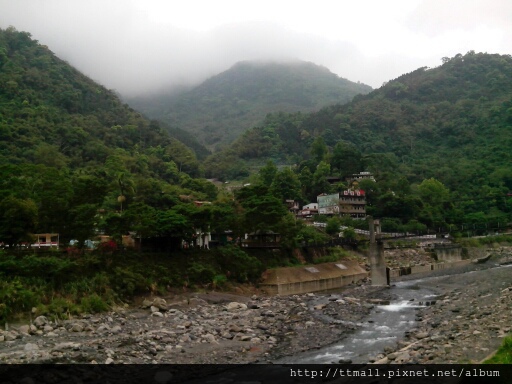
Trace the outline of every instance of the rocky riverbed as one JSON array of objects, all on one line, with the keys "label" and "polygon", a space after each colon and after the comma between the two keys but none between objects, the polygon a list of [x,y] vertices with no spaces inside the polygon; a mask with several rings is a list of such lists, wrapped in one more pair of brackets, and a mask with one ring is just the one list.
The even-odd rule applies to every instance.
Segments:
[{"label": "rocky riverbed", "polygon": [[473,363],[482,361],[491,355],[501,344],[503,338],[512,332],[512,266],[503,266],[499,268],[490,268],[500,264],[506,265],[512,262],[511,248],[507,248],[485,264],[469,265],[457,270],[440,272],[436,278],[417,282],[424,287],[428,287],[438,294],[434,305],[421,309],[416,316],[417,326],[406,334],[404,339],[398,342],[395,348],[388,348],[374,359],[374,362],[383,364],[392,363]]},{"label": "rocky riverbed", "polygon": [[374,298],[385,296],[385,290],[362,284],[348,288],[342,296],[309,294],[284,297],[247,297],[215,292],[168,298],[146,298],[138,309],[118,308],[114,311],[99,315],[86,315],[79,318],[62,321],[53,321],[43,316],[38,316],[29,324],[23,324],[0,331],[0,363],[170,363],[242,363],[271,361],[274,356],[288,355],[334,342],[353,330],[379,300]]},{"label": "rocky riverbed", "polygon": [[[116,308],[109,313],[89,315],[63,321],[53,321],[41,315],[29,322],[0,330],[0,363],[136,363],[141,364],[164,363],[182,364],[189,363],[241,363],[274,361],[279,357],[318,348],[338,341],[359,327],[375,304],[386,304],[392,297],[389,289],[373,287],[366,282],[346,288],[341,294],[308,294],[283,297],[244,296],[215,292],[196,294],[146,298],[138,308]],[[425,284],[438,293],[436,304],[419,311],[417,315],[417,326],[401,341],[371,360],[381,363],[455,363],[481,360],[496,349],[510,329],[512,322],[512,268],[489,269],[482,273],[461,273],[476,269],[489,268],[488,264],[466,266],[464,270],[439,272],[452,275],[430,279]],[[500,261],[512,260],[510,251],[499,256]]]}]

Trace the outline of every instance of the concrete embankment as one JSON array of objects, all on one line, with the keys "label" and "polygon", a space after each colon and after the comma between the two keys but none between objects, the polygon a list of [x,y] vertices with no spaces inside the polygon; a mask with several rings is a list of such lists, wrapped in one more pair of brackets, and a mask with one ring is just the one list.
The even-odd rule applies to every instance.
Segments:
[{"label": "concrete embankment", "polygon": [[345,260],[333,263],[324,263],[311,266],[300,266],[279,268],[268,270],[264,273],[262,282],[260,285],[261,289],[268,295],[286,295],[299,294],[337,289],[350,284],[356,283],[367,278],[369,273],[357,262],[349,260]]}]

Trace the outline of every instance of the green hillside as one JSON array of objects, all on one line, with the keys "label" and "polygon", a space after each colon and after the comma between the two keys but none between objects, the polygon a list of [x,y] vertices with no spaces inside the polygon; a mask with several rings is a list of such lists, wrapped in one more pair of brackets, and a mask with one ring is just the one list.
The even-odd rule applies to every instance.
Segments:
[{"label": "green hillside", "polygon": [[339,77],[323,67],[311,63],[298,61],[287,63],[255,62],[240,62],[228,70],[209,79],[197,87],[184,93],[168,96],[163,94],[150,98],[131,99],[129,103],[150,116],[192,133],[203,143],[211,148],[221,146],[232,141],[252,126],[260,123],[268,113],[281,111],[288,112],[301,111],[305,112],[317,110],[326,105],[349,102],[355,95],[371,92],[370,86],[354,83]]},{"label": "green hillside", "polygon": [[389,181],[384,188],[398,193],[400,187],[408,192],[410,185],[419,184],[423,180],[433,178],[441,182],[452,192],[451,199],[459,202],[460,210],[456,215],[471,214],[494,218],[511,209],[502,198],[512,190],[512,58],[507,55],[497,55],[469,52],[468,54],[443,59],[443,64],[435,69],[422,68],[391,81],[384,86],[367,95],[355,97],[351,104],[330,106],[312,114],[270,114],[262,124],[248,131],[228,148],[207,158],[205,167],[207,175],[230,179],[247,175],[249,166],[263,163],[269,158],[279,163],[296,165],[296,173],[300,175],[306,167],[313,176],[321,160],[328,168],[327,173],[343,177],[362,170],[372,171],[378,179]]},{"label": "green hillside", "polygon": [[[169,209],[180,204],[180,194],[199,199],[216,198],[216,189],[211,183],[199,178],[202,172],[194,151],[172,136],[155,121],[150,121],[121,101],[114,93],[97,84],[57,57],[45,46],[39,45],[27,32],[19,32],[12,27],[0,31],[0,175],[0,242],[16,243],[29,233],[59,232],[62,240],[72,238],[86,239],[96,231],[107,231],[111,234],[122,234],[135,227],[136,215],[128,219],[130,209]],[[158,229],[147,233],[157,235]]]}]

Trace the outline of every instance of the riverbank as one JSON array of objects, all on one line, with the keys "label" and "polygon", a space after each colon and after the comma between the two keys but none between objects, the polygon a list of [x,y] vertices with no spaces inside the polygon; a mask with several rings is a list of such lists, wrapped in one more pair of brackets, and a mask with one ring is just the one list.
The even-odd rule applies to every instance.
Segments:
[{"label": "riverbank", "polygon": [[[337,342],[361,326],[374,306],[393,299],[390,289],[370,286],[368,282],[360,282],[332,295],[328,293],[270,297],[253,294],[248,296],[217,292],[189,294],[175,294],[163,297],[149,297],[134,308],[122,307],[103,314],[79,316],[68,320],[52,321],[42,316],[26,323],[0,331],[0,363],[120,363],[141,364],[164,363],[184,364],[189,363],[215,364],[228,363],[274,362],[280,357],[318,348]],[[435,278],[423,283],[438,294],[436,304],[418,311],[416,327],[394,346],[371,360],[379,362],[457,363],[482,360],[499,346],[504,335],[511,330],[511,268],[487,269],[497,262],[512,261],[512,254],[509,249],[485,264],[473,264],[458,269],[435,272]],[[485,273],[479,274],[470,271],[485,269]]]},{"label": "riverbank", "polygon": [[32,324],[23,325],[0,332],[0,363],[128,363],[132,364],[161,363],[187,364],[271,362],[276,356],[289,355],[335,342],[354,330],[370,311],[376,301],[385,299],[386,289],[372,287],[367,284],[349,286],[342,295],[310,294],[281,297],[248,297],[216,292],[175,297],[146,299],[138,309],[118,308],[114,311],[100,315],[85,315],[75,319],[53,322],[42,316],[35,318]]},{"label": "riverbank", "polygon": [[504,337],[512,331],[512,267],[493,268],[500,264],[512,263],[512,254],[510,246],[484,264],[474,264],[451,270],[430,274],[431,279],[418,279],[418,285],[429,288],[438,294],[435,305],[420,309],[416,316],[417,326],[405,335],[404,339],[398,342],[395,348],[388,348],[381,354],[375,357],[372,362],[385,364],[390,363],[425,363],[434,364],[439,363],[476,363],[482,361],[494,353],[502,343]]}]

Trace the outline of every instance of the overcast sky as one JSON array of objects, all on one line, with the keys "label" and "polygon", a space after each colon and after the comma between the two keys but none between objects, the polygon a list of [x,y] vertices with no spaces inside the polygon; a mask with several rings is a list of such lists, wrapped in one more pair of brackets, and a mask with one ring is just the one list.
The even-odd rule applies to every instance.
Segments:
[{"label": "overcast sky", "polygon": [[240,60],[297,59],[314,62],[349,80],[362,82],[377,88],[384,82],[423,66],[434,67],[441,64],[441,59],[470,51],[512,54],[512,0],[318,0],[314,1],[244,0],[0,0],[0,27],[4,29],[11,25],[21,31],[30,32],[33,37],[88,76],[125,96],[130,96],[165,87],[198,82],[227,69]]}]

